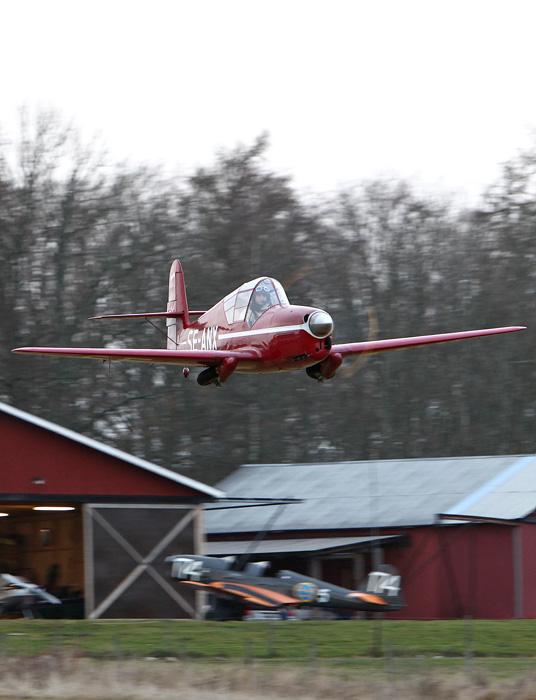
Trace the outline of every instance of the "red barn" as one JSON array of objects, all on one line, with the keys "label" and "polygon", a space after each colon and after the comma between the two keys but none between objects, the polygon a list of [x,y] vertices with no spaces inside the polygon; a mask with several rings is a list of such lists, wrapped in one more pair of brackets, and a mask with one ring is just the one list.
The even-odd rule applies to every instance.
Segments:
[{"label": "red barn", "polygon": [[358,587],[367,572],[382,560],[399,568],[407,606],[391,617],[421,619],[471,616],[485,618],[536,617],[536,532],[534,514],[536,507],[536,455],[516,456],[389,460],[315,464],[245,465],[218,485],[228,496],[242,499],[264,497],[304,499],[302,503],[274,506],[206,510],[207,553],[232,555],[249,551],[258,532],[267,529],[266,536],[254,549],[255,559],[269,559],[282,568],[289,568],[348,587]]},{"label": "red barn", "polygon": [[220,498],[223,494],[216,489],[6,405],[0,403],[0,435],[1,457],[0,488],[0,571],[23,575],[64,599],[63,613],[78,615],[83,608],[87,617],[192,617],[196,615],[195,597],[172,586],[165,558],[168,554],[200,551],[202,539],[202,503]]}]

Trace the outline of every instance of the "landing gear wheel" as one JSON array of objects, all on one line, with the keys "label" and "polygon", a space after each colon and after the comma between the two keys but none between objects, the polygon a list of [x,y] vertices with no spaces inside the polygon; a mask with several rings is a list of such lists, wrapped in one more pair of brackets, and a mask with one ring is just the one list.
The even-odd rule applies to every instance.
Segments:
[{"label": "landing gear wheel", "polygon": [[324,381],[324,377],[321,371],[320,363],[306,368],[306,372],[308,376],[320,382]]},{"label": "landing gear wheel", "polygon": [[198,384],[202,386],[207,386],[211,384],[219,385],[219,381],[217,369],[214,367],[209,367],[201,372],[198,376],[197,379]]}]

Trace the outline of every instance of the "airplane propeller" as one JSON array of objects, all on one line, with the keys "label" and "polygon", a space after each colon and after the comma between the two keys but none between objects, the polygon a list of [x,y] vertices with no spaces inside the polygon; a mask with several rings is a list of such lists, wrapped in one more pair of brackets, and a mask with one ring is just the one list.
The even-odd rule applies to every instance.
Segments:
[{"label": "airplane propeller", "polygon": [[[345,378],[353,377],[367,362],[371,354],[364,353],[355,357],[351,362],[347,362],[343,368],[339,371],[339,375]],[[379,323],[377,314],[374,307],[368,307],[368,329],[367,342],[377,340],[379,331]]]}]

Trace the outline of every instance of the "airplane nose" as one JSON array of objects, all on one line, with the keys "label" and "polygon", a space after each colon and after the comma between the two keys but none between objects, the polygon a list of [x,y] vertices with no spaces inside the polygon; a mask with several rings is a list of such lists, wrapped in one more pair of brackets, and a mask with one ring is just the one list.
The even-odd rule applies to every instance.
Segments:
[{"label": "airplane nose", "polygon": [[309,332],[315,337],[321,339],[325,338],[332,333],[334,325],[331,317],[326,311],[317,311],[312,313],[308,320]]}]

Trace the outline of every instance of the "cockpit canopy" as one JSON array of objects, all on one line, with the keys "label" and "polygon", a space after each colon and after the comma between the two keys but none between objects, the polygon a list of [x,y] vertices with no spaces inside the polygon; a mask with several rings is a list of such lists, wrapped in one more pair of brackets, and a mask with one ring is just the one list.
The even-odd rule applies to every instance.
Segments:
[{"label": "cockpit canopy", "polygon": [[223,301],[225,314],[229,324],[246,320],[250,326],[268,309],[277,306],[290,306],[289,301],[281,284],[276,279],[264,277],[256,279],[245,283],[225,297]]}]

